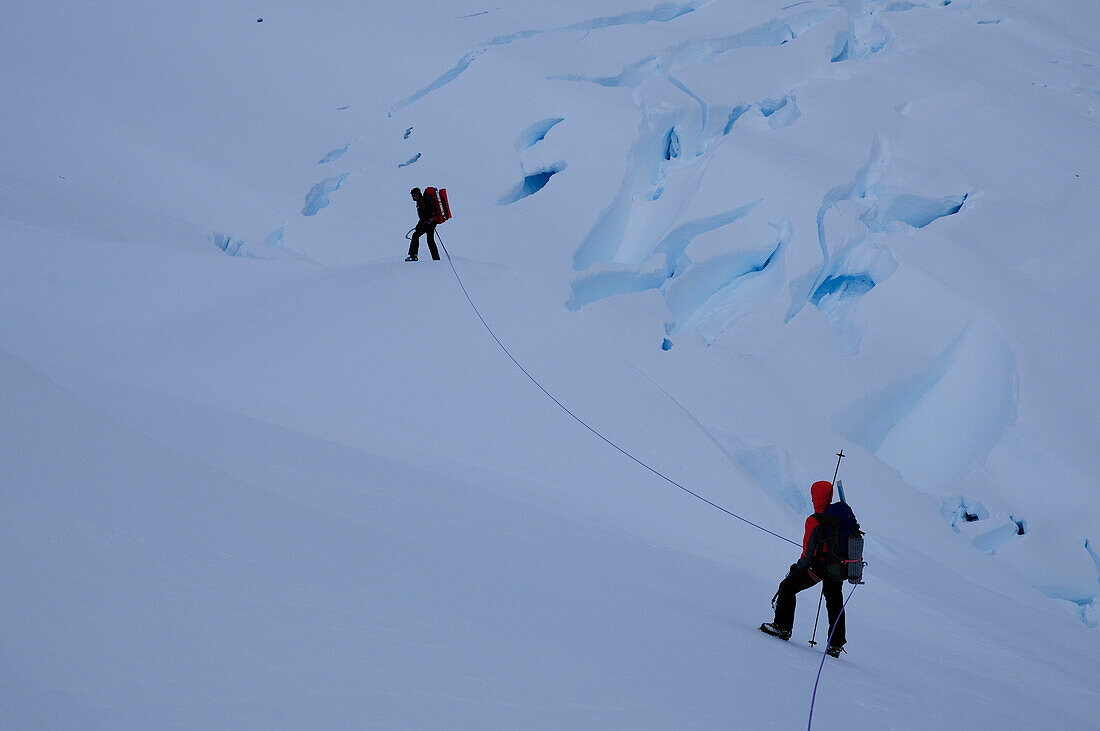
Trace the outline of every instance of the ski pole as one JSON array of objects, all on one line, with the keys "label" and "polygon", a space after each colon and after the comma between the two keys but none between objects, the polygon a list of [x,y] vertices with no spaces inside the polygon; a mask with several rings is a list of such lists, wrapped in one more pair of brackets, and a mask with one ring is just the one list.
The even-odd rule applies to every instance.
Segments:
[{"label": "ski pole", "polygon": [[834,472],[833,484],[837,487],[840,502],[845,503],[845,499],[842,484],[837,482],[837,477],[839,470],[840,463],[844,456],[842,448],[838,454],[837,452],[838,459],[837,466]]},{"label": "ski pole", "polygon": [[815,617],[815,624],[812,636],[812,639],[808,642],[812,646],[816,645],[815,638],[816,640],[816,630],[818,625],[824,589],[824,582],[822,582],[822,591],[819,597],[819,604],[817,610],[817,614]]}]

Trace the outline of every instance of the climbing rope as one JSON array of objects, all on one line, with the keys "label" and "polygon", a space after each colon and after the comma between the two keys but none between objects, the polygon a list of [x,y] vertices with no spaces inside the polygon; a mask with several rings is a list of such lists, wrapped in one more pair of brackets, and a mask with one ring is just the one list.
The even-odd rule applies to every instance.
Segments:
[{"label": "climbing rope", "polygon": [[[444,252],[457,282],[471,307],[489,334],[507,356],[532,383],[569,416],[586,429],[618,452],[658,477],[688,494],[725,514],[795,546],[802,547],[799,543],[766,528],[717,504],[693,491],[647,464],[605,436],[578,416],[551,393],[518,361],[495,333],[474,302],[459,274],[452,258],[441,238],[436,234],[437,242]],[[818,669],[811,699],[808,731],[812,728],[812,719],[817,690],[827,653],[822,653],[822,659]],[[843,615],[847,605],[856,590],[854,586],[843,604],[838,618]],[[831,645],[836,628],[835,624],[831,628],[827,642],[827,647]]]},{"label": "climbing rope", "polygon": [[461,278],[447,249],[437,234],[437,240],[447,257],[448,262],[469,304],[485,328],[501,349],[528,379],[552,401],[578,423],[597,437],[629,459],[668,483],[712,507],[732,517],[775,537],[801,548],[799,543],[766,528],[715,503],[660,472],[635,456],[605,436],[578,416],[551,393],[516,359],[495,333],[483,316],[470,295]]},{"label": "climbing rope", "polygon": [[[812,728],[812,722],[814,706],[818,686],[827,654],[823,653],[815,681],[811,700],[809,717],[808,722],[808,731]],[[843,615],[846,607],[858,585],[855,585],[842,605],[841,612],[838,614],[837,623]],[[829,634],[827,642],[827,647],[831,646],[836,627],[835,622]]]}]

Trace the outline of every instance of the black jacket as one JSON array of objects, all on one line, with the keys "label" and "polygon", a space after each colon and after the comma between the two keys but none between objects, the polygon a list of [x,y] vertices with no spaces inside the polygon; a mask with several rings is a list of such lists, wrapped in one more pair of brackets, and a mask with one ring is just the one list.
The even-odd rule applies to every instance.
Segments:
[{"label": "black jacket", "polygon": [[422,195],[416,202],[418,218],[418,226],[423,227],[434,222],[435,214],[435,210],[431,200],[426,196]]}]

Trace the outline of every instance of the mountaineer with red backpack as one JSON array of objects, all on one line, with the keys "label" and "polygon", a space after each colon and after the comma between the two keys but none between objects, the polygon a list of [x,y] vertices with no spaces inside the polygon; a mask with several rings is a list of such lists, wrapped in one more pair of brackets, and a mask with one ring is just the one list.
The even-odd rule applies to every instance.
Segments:
[{"label": "mountaineer with red backpack", "polygon": [[422,235],[426,235],[428,247],[434,260],[440,260],[435,239],[435,229],[438,224],[446,221],[451,217],[449,203],[447,198],[446,189],[427,188],[422,192],[420,188],[416,187],[411,190],[411,195],[416,204],[418,219],[416,226],[412,231],[411,243],[406,261],[418,261],[419,240]]},{"label": "mountaineer with red backpack", "polygon": [[788,641],[793,627],[797,593],[812,587],[821,580],[831,631],[827,654],[838,658],[846,641],[843,593],[843,582],[860,583],[862,575],[862,533],[851,509],[843,500],[843,491],[841,487],[841,502],[831,503],[834,485],[827,481],[817,481],[810,487],[815,513],[806,519],[802,554],[798,562],[790,567],[788,574],[780,584],[773,601],[775,613],[773,622],[761,625],[761,631]]}]

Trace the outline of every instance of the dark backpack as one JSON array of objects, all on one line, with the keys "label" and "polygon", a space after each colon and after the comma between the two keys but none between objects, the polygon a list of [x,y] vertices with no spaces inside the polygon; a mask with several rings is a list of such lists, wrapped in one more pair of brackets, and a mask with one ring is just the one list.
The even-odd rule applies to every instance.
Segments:
[{"label": "dark backpack", "polygon": [[839,581],[846,580],[854,584],[861,583],[863,566],[863,534],[851,508],[845,502],[838,502],[828,505],[821,513],[815,513],[813,517],[819,522],[813,544],[813,564],[830,578]]}]

